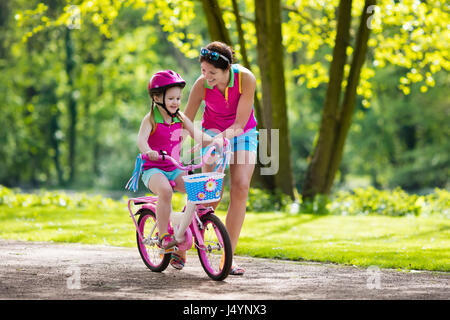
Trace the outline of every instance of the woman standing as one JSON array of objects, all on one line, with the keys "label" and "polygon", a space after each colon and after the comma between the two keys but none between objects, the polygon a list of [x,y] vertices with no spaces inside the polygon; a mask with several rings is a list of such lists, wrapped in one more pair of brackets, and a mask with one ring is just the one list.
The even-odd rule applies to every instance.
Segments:
[{"label": "woman standing", "polygon": [[[234,154],[230,164],[230,201],[225,222],[232,244],[234,254],[246,212],[246,204],[251,180],[256,162],[258,141],[256,127],[257,123],[254,116],[253,103],[256,85],[256,80],[251,71],[237,64],[233,64],[233,50],[226,44],[219,42],[212,42],[200,51],[201,76],[197,79],[191,91],[185,111],[186,116],[193,121],[202,101],[206,102],[202,120],[202,130],[215,138],[220,138],[224,137],[230,140]],[[231,275],[243,275],[245,270],[235,264],[231,270]],[[212,171],[213,166],[205,167],[205,171]],[[218,202],[211,205],[217,206]]]}]

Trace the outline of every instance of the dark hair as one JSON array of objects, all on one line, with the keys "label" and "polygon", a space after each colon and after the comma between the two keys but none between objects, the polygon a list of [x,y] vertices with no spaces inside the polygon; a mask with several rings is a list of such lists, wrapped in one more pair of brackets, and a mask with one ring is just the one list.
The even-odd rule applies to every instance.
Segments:
[{"label": "dark hair", "polygon": [[201,64],[201,62],[205,61],[211,64],[216,68],[219,68],[225,70],[230,66],[230,64],[234,62],[234,54],[235,54],[232,48],[226,44],[222,42],[216,41],[209,43],[205,48],[211,51],[214,51],[218,53],[223,55],[229,59],[230,63],[229,63],[223,59],[219,58],[218,60],[214,61],[207,57],[201,56],[201,54],[199,60]]}]

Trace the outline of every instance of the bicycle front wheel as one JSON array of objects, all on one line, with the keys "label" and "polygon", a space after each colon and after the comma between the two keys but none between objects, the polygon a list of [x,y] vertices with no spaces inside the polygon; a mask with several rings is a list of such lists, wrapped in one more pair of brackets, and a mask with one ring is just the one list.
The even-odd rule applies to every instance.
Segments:
[{"label": "bicycle front wheel", "polygon": [[204,246],[200,247],[196,238],[196,245],[199,258],[203,268],[210,278],[217,281],[224,280],[229,274],[232,263],[232,251],[231,242],[225,226],[218,217],[213,214],[209,213],[200,218],[204,228],[200,230],[204,242]]},{"label": "bicycle front wheel", "polygon": [[146,266],[151,270],[155,272],[163,272],[167,267],[171,258],[171,254],[161,254],[161,249],[158,243],[158,231],[156,227],[156,217],[155,213],[147,209],[143,209],[140,213],[138,224],[139,229],[144,238],[142,242],[138,234],[136,231],[137,244],[139,252]]}]

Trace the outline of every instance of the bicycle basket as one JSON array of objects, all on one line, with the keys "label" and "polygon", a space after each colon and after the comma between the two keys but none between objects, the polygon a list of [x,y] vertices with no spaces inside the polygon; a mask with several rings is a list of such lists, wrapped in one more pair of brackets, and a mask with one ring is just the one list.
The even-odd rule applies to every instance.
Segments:
[{"label": "bicycle basket", "polygon": [[210,172],[208,173],[200,173],[184,176],[183,177],[184,182],[189,201],[199,204],[202,203],[214,202],[220,200],[223,182],[223,179],[225,175],[224,173],[216,172]]}]

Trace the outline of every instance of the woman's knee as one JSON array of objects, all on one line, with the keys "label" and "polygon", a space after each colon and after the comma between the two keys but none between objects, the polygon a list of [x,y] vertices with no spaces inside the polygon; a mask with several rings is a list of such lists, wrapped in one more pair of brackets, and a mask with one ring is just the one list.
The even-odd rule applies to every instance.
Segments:
[{"label": "woman's knee", "polygon": [[231,193],[243,196],[247,196],[250,188],[250,181],[248,181],[245,179],[239,178],[241,179],[237,179],[231,182],[230,191]]}]

